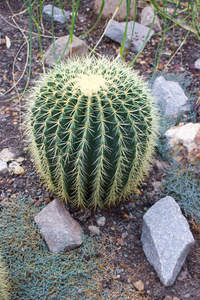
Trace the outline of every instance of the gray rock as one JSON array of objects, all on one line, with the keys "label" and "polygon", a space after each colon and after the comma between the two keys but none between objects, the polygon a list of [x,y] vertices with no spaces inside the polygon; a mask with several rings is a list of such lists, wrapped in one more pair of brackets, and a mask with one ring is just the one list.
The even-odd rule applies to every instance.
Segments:
[{"label": "gray rock", "polygon": [[97,219],[97,224],[100,226],[104,226],[106,221],[106,218],[103,216]]},{"label": "gray rock", "polygon": [[[112,18],[113,15],[120,1],[118,0],[106,0],[104,4],[104,7],[102,12],[101,17],[109,19]],[[126,0],[123,0],[118,11],[115,16],[114,19],[118,21],[126,21]],[[131,2],[129,14],[129,20],[133,20],[134,18],[135,4],[135,0],[132,0]],[[94,5],[94,10],[97,15],[99,15],[101,6],[102,4],[102,0],[95,0]]]},{"label": "gray rock", "polygon": [[[131,39],[132,31],[134,23],[134,21],[129,21],[128,24],[126,40],[125,47],[128,48],[130,41],[131,41],[131,44],[129,50],[133,51],[134,52],[139,52],[149,31],[149,28],[140,24],[136,22],[135,23],[134,31],[133,35],[132,40]],[[122,22],[120,23],[116,21],[112,20],[110,20],[105,30],[105,36],[111,39],[120,44],[122,43],[123,37],[125,30],[126,22]],[[149,41],[149,40],[154,33],[152,29],[151,31],[147,41]]]},{"label": "gray rock", "polygon": [[187,102],[188,99],[178,82],[171,81],[167,80],[162,76],[159,76],[155,81],[153,85],[152,92],[153,95],[157,104],[164,115],[169,116],[174,116],[180,113],[190,110],[190,106]]},{"label": "gray rock", "polygon": [[0,153],[0,159],[5,162],[13,161],[15,157],[15,154],[8,148],[4,148]]},{"label": "gray rock", "polygon": [[[72,49],[72,56],[78,56],[87,55],[88,53],[88,49],[87,45],[84,41],[80,39],[75,36],[73,36]],[[57,60],[60,58],[64,50],[69,38],[69,35],[61,37],[59,39],[55,41],[55,48]],[[44,62],[48,67],[52,67],[55,63],[55,59],[54,55],[53,44],[51,44],[49,48],[47,50],[44,55]],[[63,61],[69,58],[70,56],[70,44],[68,44],[68,45],[63,56],[61,60]]]},{"label": "gray rock", "polygon": [[[58,22],[62,24],[66,23],[66,20],[70,19],[70,13],[67,11],[63,10],[63,13],[62,10],[60,8],[54,7],[53,12],[53,20]],[[52,5],[50,4],[44,6],[42,12],[43,20],[47,21],[51,21],[52,13]],[[64,16],[63,14],[64,11]]]},{"label": "gray rock", "polygon": [[196,60],[195,63],[195,69],[196,69],[200,70],[200,58]]},{"label": "gray rock", "polygon": [[51,252],[56,253],[63,251],[70,250],[79,247],[82,243],[82,230],[79,224],[71,217],[69,213],[66,209],[64,203],[59,200],[60,199],[55,199],[50,203],[35,216],[34,219],[39,228],[42,235]]},{"label": "gray rock", "polygon": [[6,173],[8,170],[7,163],[4,161],[0,159],[0,173]]},{"label": "gray rock", "polygon": [[[140,22],[141,24],[150,28],[152,24],[154,17],[154,9],[150,6],[146,6],[142,11],[141,16],[141,20]],[[156,32],[158,32],[162,30],[162,28],[160,24],[160,22],[157,16],[155,16],[154,24],[152,29]]]},{"label": "gray rock", "polygon": [[190,231],[189,226],[178,205],[172,197],[168,196],[161,199],[148,210],[143,217],[143,224],[141,240],[143,245],[143,249],[149,262],[155,269],[161,281],[165,286],[169,286],[173,284],[182,266],[191,247],[194,243],[194,239]]}]

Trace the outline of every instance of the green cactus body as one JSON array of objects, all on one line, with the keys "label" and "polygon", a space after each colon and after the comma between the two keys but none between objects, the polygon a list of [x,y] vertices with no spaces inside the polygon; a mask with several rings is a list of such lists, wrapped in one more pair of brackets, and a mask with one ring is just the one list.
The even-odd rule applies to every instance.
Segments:
[{"label": "green cactus body", "polygon": [[1,255],[0,258],[0,300],[7,300],[9,299],[8,286],[7,272],[4,266],[3,261]]},{"label": "green cactus body", "polygon": [[29,98],[27,120],[31,152],[38,170],[50,190],[75,206],[93,208],[113,205],[130,193],[141,183],[150,163],[156,138],[157,118],[156,110],[147,87],[138,75],[120,61],[112,61],[106,58],[97,59],[92,57],[73,60],[69,60],[65,63],[57,66],[42,77],[36,86],[31,102]]}]

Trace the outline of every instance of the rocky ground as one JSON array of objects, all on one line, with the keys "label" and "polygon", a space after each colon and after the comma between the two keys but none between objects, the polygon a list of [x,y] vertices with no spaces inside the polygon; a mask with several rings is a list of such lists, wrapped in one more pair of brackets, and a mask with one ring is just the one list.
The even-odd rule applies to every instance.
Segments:
[{"label": "rocky ground", "polygon": [[[105,224],[99,226],[104,247],[100,255],[106,263],[102,268],[108,269],[107,275],[100,279],[101,288],[107,291],[108,299],[120,299],[122,294],[126,300],[126,291],[140,280],[139,287],[135,285],[136,295],[140,299],[153,299],[158,300],[183,299],[198,300],[200,291],[200,228],[191,222],[191,229],[196,242],[191,251],[175,283],[169,287],[164,287],[160,282],[154,270],[147,261],[142,249],[140,238],[141,237],[142,217],[149,207],[163,196],[159,189],[163,171],[164,163],[159,161],[159,157],[155,157],[154,164],[147,180],[133,196],[117,207],[110,209],[99,210],[95,212],[70,210],[73,216],[82,226],[86,234],[91,234],[87,226],[93,225],[98,226],[99,217],[105,217]],[[23,157],[19,163],[23,170],[17,173],[12,171],[0,175],[0,204],[14,200],[19,193],[25,196],[30,196],[37,206],[53,200],[54,196],[45,189],[35,171],[27,149],[27,145],[23,133],[23,115],[24,105],[29,96],[24,97],[20,102],[16,96],[22,92],[28,78],[28,70],[24,68],[27,62],[27,48],[26,39],[29,35],[29,15],[24,11],[23,1],[8,1],[2,0],[0,6],[0,30],[2,38],[0,48],[0,151],[9,147],[15,154],[15,158]],[[192,78],[190,89],[198,88],[200,72],[194,69],[194,62],[199,56],[200,44],[191,33],[186,41],[165,70],[169,73],[178,73],[189,72],[184,76]],[[155,53],[162,35],[158,34],[153,36],[133,66],[147,79],[150,78],[154,72]],[[162,71],[171,54],[178,48],[186,33],[185,28],[175,27],[167,33],[165,41],[164,51],[158,66],[158,72]],[[93,1],[82,0],[75,28],[75,35],[79,36],[87,31],[95,23],[95,17],[93,11]],[[42,66],[38,41],[33,33],[33,55],[30,88],[35,80],[42,71]],[[97,49],[99,53],[114,57],[118,54],[119,45],[104,37]],[[94,30],[86,36],[85,40],[89,46],[93,47],[101,36],[106,21],[101,20]],[[45,21],[44,25],[45,35],[42,39],[43,50],[46,50],[51,43],[51,24]],[[59,37],[68,34],[67,28],[55,23],[55,36]],[[9,37],[11,44],[10,48],[6,47],[5,36]],[[130,61],[135,55],[130,52],[125,60]],[[70,5],[65,4],[64,8],[70,11]],[[113,246],[108,248],[108,244]]]}]

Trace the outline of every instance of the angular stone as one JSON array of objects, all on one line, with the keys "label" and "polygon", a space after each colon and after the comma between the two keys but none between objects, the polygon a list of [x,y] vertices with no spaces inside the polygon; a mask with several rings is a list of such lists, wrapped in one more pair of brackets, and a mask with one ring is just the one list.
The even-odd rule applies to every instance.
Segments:
[{"label": "angular stone", "polygon": [[40,212],[33,218],[39,227],[42,235],[51,252],[56,253],[63,251],[70,250],[79,247],[82,243],[82,230],[79,224],[71,217],[69,213],[66,209],[64,203],[59,200],[60,199],[55,199],[50,203]]},{"label": "angular stone", "polygon": [[[141,19],[140,24],[141,24],[150,28],[152,24],[154,17],[154,9],[150,6],[146,6],[142,11],[141,15]],[[162,30],[162,28],[160,24],[160,22],[157,16],[155,16],[154,24],[152,29],[156,32],[158,32]]]},{"label": "angular stone", "polygon": [[143,245],[143,249],[149,262],[153,266],[161,281],[165,286],[169,286],[173,284],[182,266],[191,247],[194,243],[194,239],[190,231],[188,223],[186,219],[182,214],[178,205],[172,197],[168,196],[163,198],[156,203],[147,211],[143,217],[143,224],[141,240]]},{"label": "angular stone", "polygon": [[140,280],[134,283],[133,282],[133,286],[137,289],[136,290],[140,291],[144,291],[144,283]]},{"label": "angular stone", "polygon": [[164,115],[169,116],[174,116],[180,113],[190,110],[190,106],[187,102],[188,99],[178,82],[171,81],[167,80],[162,76],[160,76],[154,81],[152,92],[156,102],[159,107]]},{"label": "angular stone", "polygon": [[0,173],[6,173],[8,170],[7,163],[4,161],[0,159]]},{"label": "angular stone", "polygon": [[[65,21],[70,19],[70,13],[67,11],[63,10],[63,13],[61,9],[54,6],[53,13],[53,20],[58,22],[62,24],[66,23],[67,22]],[[50,4],[44,6],[42,12],[43,20],[47,21],[51,21],[52,13],[52,5]],[[64,11],[64,16],[63,14]]]},{"label": "angular stone", "polygon": [[11,151],[9,148],[4,148],[0,153],[0,159],[5,162],[13,161],[15,156],[16,155],[12,152]]},{"label": "angular stone", "polygon": [[195,69],[196,69],[200,70],[200,58],[196,60],[195,63]]},{"label": "angular stone", "polygon": [[185,157],[187,155],[188,158],[191,159],[195,158],[196,154],[196,152],[199,153],[200,151],[200,124],[198,123],[187,123],[187,124],[174,128],[168,130],[165,134],[165,135],[167,139],[173,155],[174,156],[178,158],[179,158],[182,152]]},{"label": "angular stone", "polygon": [[[101,15],[104,19],[105,18],[111,19],[120,1],[118,0],[106,0],[104,4],[104,7]],[[122,4],[121,4],[119,9],[114,18],[115,20],[120,21],[126,21],[126,0],[123,0]],[[95,0],[94,5],[94,10],[97,15],[99,15],[101,6],[102,4],[102,0]],[[132,0],[131,2],[129,16],[129,20],[133,20],[134,18],[135,4],[135,0]]]},{"label": "angular stone", "polygon": [[[78,56],[87,55],[88,53],[88,48],[86,42],[80,39],[75,36],[73,36],[72,49],[72,56]],[[55,48],[57,60],[60,58],[64,50],[69,38],[69,35],[61,37],[59,39],[55,41]],[[44,55],[44,62],[48,67],[52,67],[55,63],[55,59],[54,55],[53,44],[51,44],[49,48],[47,50]],[[70,43],[69,43],[61,60],[63,61],[69,58],[70,56]]]},{"label": "angular stone", "polygon": [[[128,48],[130,41],[131,41],[130,47],[129,50],[133,51],[134,52],[139,52],[148,34],[149,30],[149,28],[140,24],[136,22],[135,23],[133,36],[131,40],[133,25],[134,25],[134,21],[129,21],[128,24],[126,40],[125,47]],[[111,39],[120,44],[122,43],[123,37],[125,30],[126,22],[122,22],[120,23],[116,21],[112,20],[110,20],[105,30],[105,36]],[[148,41],[154,33],[154,32],[152,29],[147,40]]]}]

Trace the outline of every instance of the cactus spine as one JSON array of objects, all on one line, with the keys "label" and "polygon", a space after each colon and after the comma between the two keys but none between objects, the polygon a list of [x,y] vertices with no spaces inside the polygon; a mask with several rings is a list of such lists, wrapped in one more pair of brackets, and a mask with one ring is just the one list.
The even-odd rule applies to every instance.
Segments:
[{"label": "cactus spine", "polygon": [[0,255],[0,299],[3,300],[7,300],[9,299],[8,286],[7,273],[3,263],[2,257]]},{"label": "cactus spine", "polygon": [[113,205],[131,192],[142,181],[151,160],[156,138],[157,118],[156,112],[150,92],[138,74],[133,71],[120,61],[112,61],[107,58],[97,59],[93,57],[88,57],[74,60],[69,60],[65,63],[57,66],[41,78],[35,88],[32,98],[28,103],[27,124],[31,152],[38,170],[50,190],[75,206],[93,208]]}]

